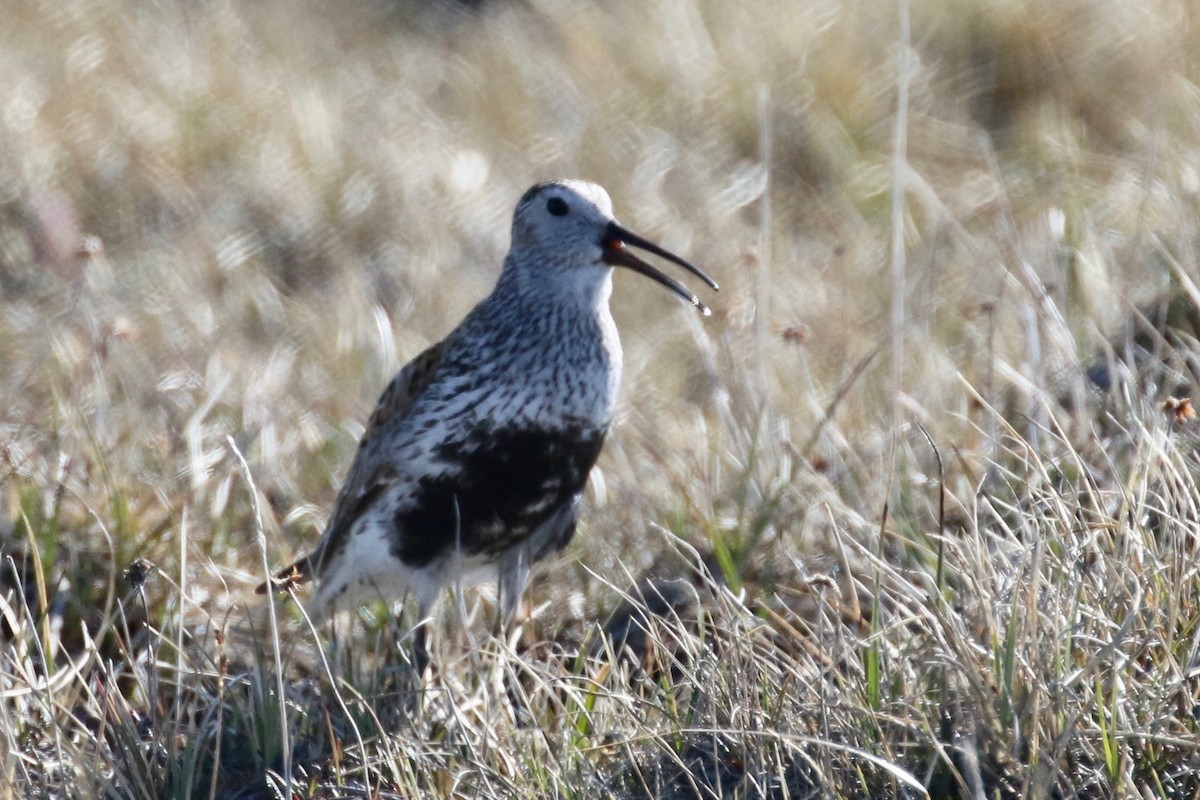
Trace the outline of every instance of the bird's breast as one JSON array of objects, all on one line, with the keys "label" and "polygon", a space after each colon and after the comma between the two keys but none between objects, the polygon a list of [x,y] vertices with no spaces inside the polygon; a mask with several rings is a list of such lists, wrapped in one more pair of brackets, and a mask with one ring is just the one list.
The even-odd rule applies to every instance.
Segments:
[{"label": "bird's breast", "polygon": [[475,368],[465,372],[450,402],[460,407],[462,415],[493,428],[530,428],[543,430],[606,429],[613,416],[621,374],[622,353],[615,325],[605,307],[602,314],[573,319],[563,317],[529,321],[521,335],[508,336],[473,354],[478,360]]}]

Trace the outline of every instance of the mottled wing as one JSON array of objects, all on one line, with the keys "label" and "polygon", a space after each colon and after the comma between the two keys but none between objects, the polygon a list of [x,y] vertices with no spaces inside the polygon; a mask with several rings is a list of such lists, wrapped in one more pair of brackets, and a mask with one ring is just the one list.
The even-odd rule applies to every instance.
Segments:
[{"label": "mottled wing", "polygon": [[[386,449],[381,442],[381,434],[391,421],[403,419],[414,402],[431,383],[442,361],[446,340],[428,347],[399,371],[384,391],[369,420],[350,469],[324,533],[315,550],[277,573],[271,581],[282,592],[319,574],[321,565],[328,555],[340,550],[344,539],[354,522],[395,477],[396,469],[384,456]],[[257,588],[259,593],[265,593],[268,586],[264,583]]]}]

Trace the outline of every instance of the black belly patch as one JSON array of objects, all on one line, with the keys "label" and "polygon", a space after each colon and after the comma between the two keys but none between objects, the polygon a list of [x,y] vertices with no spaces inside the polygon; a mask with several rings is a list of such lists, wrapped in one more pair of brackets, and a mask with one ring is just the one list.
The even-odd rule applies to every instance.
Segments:
[{"label": "black belly patch", "polygon": [[[415,503],[396,514],[395,522],[399,535],[392,551],[406,564],[420,568],[458,546],[465,556],[497,556],[527,538],[580,493],[600,451],[605,431],[575,429],[555,432],[515,429],[484,432],[464,444],[448,443],[435,450],[436,456],[457,467],[446,476],[421,479]],[[573,519],[564,521],[565,535],[573,528]]]}]

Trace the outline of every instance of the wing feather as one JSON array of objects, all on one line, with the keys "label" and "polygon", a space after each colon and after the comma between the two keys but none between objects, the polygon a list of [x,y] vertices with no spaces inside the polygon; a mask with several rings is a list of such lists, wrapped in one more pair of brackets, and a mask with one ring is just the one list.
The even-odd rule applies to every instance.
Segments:
[{"label": "wing feather", "polygon": [[403,367],[384,390],[368,422],[346,480],[338,496],[332,515],[320,540],[313,551],[277,573],[268,583],[261,584],[257,589],[260,594],[265,593],[269,583],[283,592],[318,575],[326,557],[340,549],[353,523],[396,476],[395,466],[382,457],[376,444],[381,431],[390,423],[404,418],[415,401],[432,382],[442,361],[446,346],[444,341],[429,347]]}]

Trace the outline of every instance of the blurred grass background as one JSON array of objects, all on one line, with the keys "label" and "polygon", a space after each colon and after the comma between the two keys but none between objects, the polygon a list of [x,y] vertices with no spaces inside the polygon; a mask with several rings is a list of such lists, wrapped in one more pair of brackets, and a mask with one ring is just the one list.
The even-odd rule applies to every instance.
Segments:
[{"label": "blurred grass background", "polygon": [[[1006,595],[1041,539],[1066,563],[1112,556],[1109,589],[1151,579],[1129,556],[1128,529],[1170,566],[1139,592],[1180,633],[1152,662],[1172,661],[1181,692],[1166,765],[1187,774],[1197,753],[1179,743],[1194,735],[1199,588],[1192,563],[1196,520],[1194,425],[1185,413],[1172,434],[1156,404],[1191,392],[1199,362],[1200,10],[1191,2],[918,0],[903,50],[897,8],[884,2],[21,2],[7,7],[0,36],[0,542],[9,640],[40,639],[43,652],[5,670],[6,689],[32,686],[51,663],[137,661],[135,630],[110,642],[95,635],[120,614],[150,637],[203,629],[192,646],[213,657],[213,632],[239,616],[262,573],[248,489],[228,438],[248,457],[274,565],[314,543],[365,420],[390,374],[453,326],[490,289],[506,247],[515,199],[535,180],[578,176],[605,185],[623,223],[707,269],[722,284],[713,319],[619,274],[612,302],[627,353],[622,408],[590,491],[579,539],[533,581],[528,640],[570,640],[620,604],[620,589],[649,576],[677,577],[689,545],[759,619],[800,617],[827,573],[853,633],[907,639],[899,608],[932,592],[968,616],[960,640],[987,649],[1000,629],[1041,653],[1039,626],[993,629],[980,597]],[[1041,709],[1007,710],[983,747],[1006,753],[987,788],[1016,794],[1084,786],[1119,794],[1138,785],[1133,765],[1160,762],[1097,757],[1103,779],[1031,759],[1011,716],[1048,725]],[[889,687],[937,741],[953,684],[925,709],[919,679]],[[1,762],[13,788],[27,781],[34,734],[9,734]],[[158,567],[139,617],[119,574],[138,557]],[[892,225],[900,224],[906,261],[903,325],[895,327]],[[943,582],[944,550],[951,531],[981,542]],[[907,150],[893,147],[901,64],[908,64]],[[13,731],[68,713],[5,707]],[[921,671],[943,657],[917,644],[894,668]],[[122,796],[129,772],[108,754],[108,783],[86,784]],[[1037,578],[1023,595],[1030,615],[1056,608]],[[145,688],[125,692],[131,710],[171,702]],[[1111,599],[1076,589],[1079,606],[1115,613]],[[858,698],[872,715],[886,679]],[[1028,682],[1053,692],[1032,658]],[[892,368],[892,342],[905,338],[900,370]],[[853,796],[853,783],[808,781]],[[460,781],[421,790],[468,794]],[[893,220],[890,193],[904,198],[903,219]]]}]

